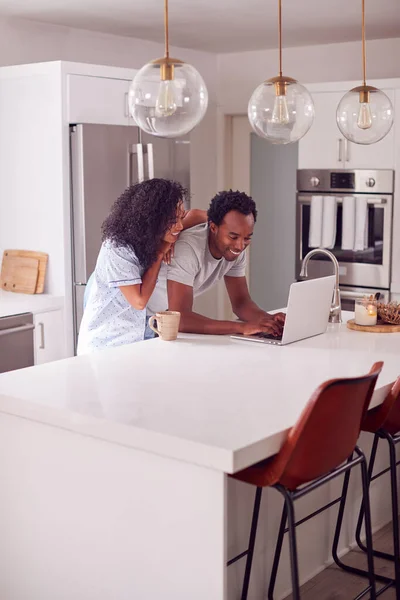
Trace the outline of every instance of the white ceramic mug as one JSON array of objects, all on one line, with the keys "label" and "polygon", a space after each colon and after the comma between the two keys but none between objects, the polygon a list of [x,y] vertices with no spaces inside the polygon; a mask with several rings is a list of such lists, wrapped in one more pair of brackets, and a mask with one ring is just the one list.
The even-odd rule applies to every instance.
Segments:
[{"label": "white ceramic mug", "polygon": [[[164,341],[172,341],[177,339],[179,329],[180,317],[180,312],[176,311],[163,311],[161,312],[157,312],[155,315],[151,316],[148,323],[150,328]],[[157,327],[154,326],[154,321],[157,321]]]}]

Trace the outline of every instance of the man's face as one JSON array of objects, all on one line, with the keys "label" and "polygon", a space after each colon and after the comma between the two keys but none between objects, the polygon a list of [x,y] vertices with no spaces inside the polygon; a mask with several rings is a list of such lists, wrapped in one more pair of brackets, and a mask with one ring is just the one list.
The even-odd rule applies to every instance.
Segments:
[{"label": "man's face", "polygon": [[233,210],[226,214],[221,224],[218,226],[211,222],[210,227],[211,237],[210,241],[212,245],[210,249],[219,257],[222,257],[229,261],[235,261],[250,243],[253,235],[254,225],[254,219],[253,214],[245,215],[237,211]]}]

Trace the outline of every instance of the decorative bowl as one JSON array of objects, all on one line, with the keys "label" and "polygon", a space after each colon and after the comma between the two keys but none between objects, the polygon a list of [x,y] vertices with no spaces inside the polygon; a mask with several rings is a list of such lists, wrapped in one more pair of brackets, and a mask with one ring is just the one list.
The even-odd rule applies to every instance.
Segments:
[{"label": "decorative bowl", "polygon": [[378,314],[379,317],[383,322],[395,325],[400,325],[400,302],[396,302],[392,302],[386,303],[379,302],[377,306]]}]

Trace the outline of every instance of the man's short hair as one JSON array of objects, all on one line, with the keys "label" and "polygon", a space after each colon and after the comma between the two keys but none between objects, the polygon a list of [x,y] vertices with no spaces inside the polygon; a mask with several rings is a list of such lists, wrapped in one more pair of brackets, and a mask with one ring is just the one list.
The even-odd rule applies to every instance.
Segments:
[{"label": "man's short hair", "polygon": [[254,200],[249,196],[243,192],[230,190],[217,193],[211,201],[208,211],[208,220],[218,226],[221,224],[226,214],[231,211],[237,211],[246,216],[252,214],[255,222],[257,218],[257,212]]}]

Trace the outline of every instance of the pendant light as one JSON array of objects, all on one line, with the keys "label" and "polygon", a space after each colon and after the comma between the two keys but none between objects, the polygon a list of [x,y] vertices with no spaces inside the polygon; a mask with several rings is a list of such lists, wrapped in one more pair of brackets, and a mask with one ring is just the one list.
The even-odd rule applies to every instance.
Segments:
[{"label": "pendant light", "polygon": [[279,76],[267,80],[257,87],[251,96],[248,106],[248,117],[251,125],[256,134],[275,144],[285,144],[295,142],[304,136],[311,127],[314,117],[314,105],[310,94],[307,89],[294,79],[282,75],[282,11],[281,0],[278,0],[279,50]]},{"label": "pendant light", "polygon": [[201,76],[195,68],[189,64],[169,56],[168,13],[168,0],[164,0],[165,54],[163,58],[153,60],[140,69],[132,81],[129,92],[129,109],[131,115],[141,129],[145,132],[156,136],[170,138],[178,137],[188,133],[203,119],[208,103],[208,94],[206,86]]},{"label": "pendant light", "polygon": [[345,138],[354,143],[367,145],[372,144],[384,138],[391,129],[393,122],[393,108],[390,100],[384,92],[376,88],[366,84],[366,60],[365,37],[365,0],[362,0],[362,50],[363,72],[363,84],[350,90],[341,100],[337,108],[336,118],[339,129]]}]

